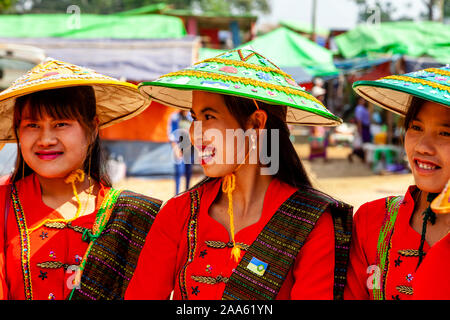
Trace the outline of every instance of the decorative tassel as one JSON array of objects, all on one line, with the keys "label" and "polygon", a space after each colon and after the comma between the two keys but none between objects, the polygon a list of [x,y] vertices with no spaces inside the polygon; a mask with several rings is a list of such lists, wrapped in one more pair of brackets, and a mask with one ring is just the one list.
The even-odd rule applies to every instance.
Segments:
[{"label": "decorative tassel", "polygon": [[78,181],[83,182],[85,178],[85,174],[83,170],[79,169],[78,169],[74,171],[66,178],[65,178],[64,182],[68,184],[71,183],[73,189],[73,193],[77,201],[78,206],[77,211],[75,217],[75,219],[79,217],[81,210],[81,202],[78,195],[75,183]]},{"label": "decorative tassel", "polygon": [[241,250],[239,246],[235,244],[234,243],[234,247],[232,249],[231,254],[233,258],[234,258],[236,262],[238,262],[241,256]]},{"label": "decorative tassel", "polygon": [[235,177],[234,173],[230,173],[223,178],[222,191],[227,194],[228,198],[228,213],[230,220],[230,230],[233,244],[233,248],[231,252],[231,257],[233,257],[237,263],[240,258],[241,252],[240,247],[236,245],[235,238],[234,218],[233,209],[232,193],[235,189]]},{"label": "decorative tassel", "polygon": [[[228,212],[230,224],[230,230],[232,239],[233,247],[231,251],[231,257],[235,259],[236,262],[238,262],[241,256],[241,248],[236,244],[235,239],[234,217],[233,210],[233,203],[232,194],[235,189],[235,180],[236,178],[234,173],[231,173],[223,177],[222,188],[222,192],[226,193],[228,197]],[[257,148],[250,148],[245,157],[244,161],[236,168],[234,172],[240,169],[241,166],[245,163],[249,156],[252,149],[253,150]],[[253,99],[257,109],[259,110],[259,107],[255,99]]]}]

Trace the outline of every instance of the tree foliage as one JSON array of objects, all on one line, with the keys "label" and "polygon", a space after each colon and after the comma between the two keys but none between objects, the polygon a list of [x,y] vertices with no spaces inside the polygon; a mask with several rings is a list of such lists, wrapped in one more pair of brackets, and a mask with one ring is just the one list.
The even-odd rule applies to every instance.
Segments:
[{"label": "tree foliage", "polygon": [[[426,8],[426,12],[422,12],[421,17],[430,20],[440,19],[441,17],[441,13],[439,12],[442,8],[443,12],[444,18],[450,18],[450,1],[448,0],[422,0],[423,3]],[[436,11],[439,11],[438,12],[436,16]],[[441,9],[441,5],[442,3],[442,7]]]},{"label": "tree foliage", "polygon": [[[393,16],[397,13],[399,8],[394,5],[395,1],[382,1],[378,0],[374,1],[362,0],[353,0],[358,7],[358,22],[368,22],[375,14],[378,15],[379,22],[406,20],[414,20],[415,17],[407,16],[398,17],[394,19]],[[420,14],[420,18],[432,21],[440,18],[441,1],[442,1],[442,8],[444,12],[444,17],[450,18],[450,0],[421,0],[425,9]],[[412,0],[406,5],[409,9],[412,5]]]},{"label": "tree foliage", "polygon": [[397,10],[397,9],[392,2],[388,2],[377,0],[373,3],[366,0],[353,0],[358,7],[358,22],[368,22],[374,20],[378,22],[385,22],[393,20],[392,16]]},{"label": "tree foliage", "polygon": [[6,11],[8,9],[13,5],[14,1],[12,0],[0,0],[0,13]]}]

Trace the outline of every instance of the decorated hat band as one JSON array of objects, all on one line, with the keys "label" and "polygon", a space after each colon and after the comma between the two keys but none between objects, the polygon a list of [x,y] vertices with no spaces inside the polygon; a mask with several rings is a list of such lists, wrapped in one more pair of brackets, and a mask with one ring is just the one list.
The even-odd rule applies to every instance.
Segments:
[{"label": "decorated hat band", "polygon": [[252,99],[273,105],[283,105],[288,107],[286,122],[294,124],[332,126],[342,123],[341,119],[328,111],[322,103],[297,84],[294,79],[266,58],[251,49],[238,49],[221,54],[213,58],[204,60],[182,70],[164,75],[152,82],[144,82],[139,85],[141,93],[162,104],[183,109],[190,109],[192,104],[192,91],[204,91]]},{"label": "decorated hat band", "polygon": [[430,68],[401,75],[395,75],[384,77],[378,80],[372,81],[358,81],[353,84],[353,88],[360,96],[373,103],[403,116],[407,113],[413,97],[415,97],[434,102],[446,106],[450,106],[450,66],[449,65],[439,68]]},{"label": "decorated hat band", "polygon": [[148,99],[140,94],[137,86],[96,72],[92,70],[49,58],[39,64],[15,81],[11,86],[0,93],[0,142],[11,142],[15,141],[15,136],[13,130],[13,111],[16,98],[39,91],[77,86],[92,86],[95,93],[97,113],[101,128],[103,128],[130,118],[145,110],[149,103]]}]

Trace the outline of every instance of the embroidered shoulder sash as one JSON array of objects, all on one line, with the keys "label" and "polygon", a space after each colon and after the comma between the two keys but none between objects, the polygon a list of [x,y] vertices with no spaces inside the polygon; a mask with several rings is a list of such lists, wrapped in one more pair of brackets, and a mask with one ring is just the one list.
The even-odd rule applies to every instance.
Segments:
[{"label": "embroidered shoulder sash", "polygon": [[389,253],[391,246],[391,240],[394,229],[395,222],[399,211],[399,208],[403,200],[403,196],[395,196],[385,198],[386,207],[386,211],[380,232],[377,245],[377,259],[376,264],[379,269],[378,273],[379,277],[373,277],[375,283],[373,283],[373,296],[374,300],[385,300],[385,283],[388,266]]},{"label": "embroidered shoulder sash", "polygon": [[346,281],[346,274],[351,236],[352,220],[352,207],[344,203],[339,202],[312,188],[307,188],[296,192],[282,204],[247,251],[228,281],[223,296],[223,300],[271,300],[276,298],[287,275],[303,245],[316,224],[322,213],[329,209],[333,218],[335,234],[335,257],[334,288],[333,294],[335,299],[342,299],[344,286]]},{"label": "embroidered shoulder sash", "polygon": [[117,199],[107,225],[99,238],[95,240],[89,252],[81,278],[81,283],[79,288],[73,291],[71,300],[104,300],[123,299],[128,284],[131,279],[137,264],[139,256],[149,230],[161,205],[161,201],[128,191],[122,191]]}]

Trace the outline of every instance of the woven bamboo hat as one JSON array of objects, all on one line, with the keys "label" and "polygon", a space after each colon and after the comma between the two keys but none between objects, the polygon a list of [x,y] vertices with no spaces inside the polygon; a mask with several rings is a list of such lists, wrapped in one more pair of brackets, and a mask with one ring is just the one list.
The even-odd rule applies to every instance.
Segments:
[{"label": "woven bamboo hat", "polygon": [[329,112],[322,103],[298,85],[290,75],[286,73],[262,55],[250,49],[240,49],[228,51],[213,58],[204,60],[182,70],[164,75],[152,82],[144,82],[139,85],[141,93],[162,104],[183,109],[190,109],[192,102],[192,91],[196,90],[237,96],[256,100],[275,105],[283,105],[288,107],[286,122],[294,124],[330,126],[339,125],[343,120]]},{"label": "woven bamboo hat", "polygon": [[395,113],[405,116],[414,96],[423,99],[435,102],[450,107],[450,68],[448,65],[440,68],[430,68],[401,75],[395,75],[384,77],[378,80],[372,81],[358,81],[353,84],[353,89],[363,98],[379,106],[387,109]]},{"label": "woven bamboo hat", "polygon": [[15,136],[13,130],[13,111],[16,98],[39,91],[53,89],[75,86],[92,86],[95,92],[97,107],[97,114],[99,118],[100,129],[133,117],[145,110],[149,103],[148,99],[142,96],[136,86],[130,83],[124,82],[98,73],[92,70],[49,58],[35,67],[18,79],[8,88],[0,93],[0,142],[11,142],[15,141]]}]

